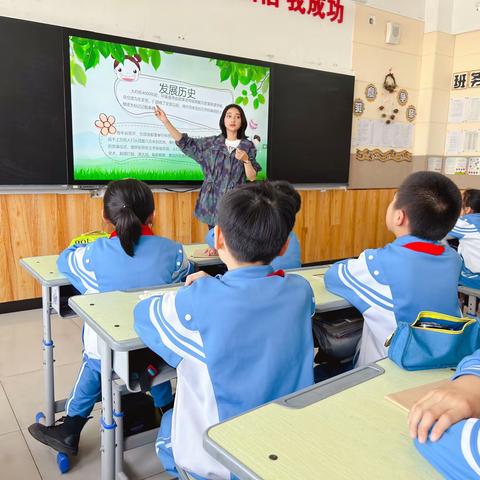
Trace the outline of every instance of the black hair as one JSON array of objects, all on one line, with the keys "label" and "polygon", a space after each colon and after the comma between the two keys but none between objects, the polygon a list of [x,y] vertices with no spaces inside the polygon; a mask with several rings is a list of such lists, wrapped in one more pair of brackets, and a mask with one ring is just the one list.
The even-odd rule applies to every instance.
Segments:
[{"label": "black hair", "polygon": [[470,207],[474,213],[480,213],[480,190],[476,189],[468,189],[464,191],[463,198],[463,207],[465,208]]},{"label": "black hair", "polygon": [[218,215],[218,224],[222,231],[226,244],[232,255],[237,261],[250,263],[257,262],[268,264],[277,256],[286,242],[295,222],[296,208],[295,204],[291,197],[282,193],[273,185],[269,182],[258,182],[243,185],[226,193],[219,202]]},{"label": "black hair", "polygon": [[122,247],[127,255],[134,257],[134,248],[140,238],[142,226],[154,212],[154,200],[153,195],[150,189],[145,183],[135,179],[124,179],[109,183],[105,192],[104,199],[104,217],[114,225]]},{"label": "black hair", "polygon": [[404,210],[409,220],[412,235],[428,240],[437,241],[443,239],[454,226],[460,213],[462,202],[460,191],[453,181],[441,174],[434,172],[422,172],[414,173],[407,177],[400,187],[397,193],[394,208]]},{"label": "black hair", "polygon": [[282,193],[286,195],[291,196],[290,197],[294,203],[296,213],[300,212],[301,204],[301,197],[297,190],[287,181],[280,180],[278,181],[273,181],[269,183]]},{"label": "black hair", "polygon": [[223,136],[226,138],[227,134],[225,124],[225,118],[227,111],[231,108],[237,109],[240,114],[241,120],[241,125],[237,133],[237,139],[243,139],[247,138],[245,134],[248,125],[247,120],[245,114],[243,110],[239,105],[235,104],[228,104],[224,109],[222,113],[219,121],[219,125]]}]

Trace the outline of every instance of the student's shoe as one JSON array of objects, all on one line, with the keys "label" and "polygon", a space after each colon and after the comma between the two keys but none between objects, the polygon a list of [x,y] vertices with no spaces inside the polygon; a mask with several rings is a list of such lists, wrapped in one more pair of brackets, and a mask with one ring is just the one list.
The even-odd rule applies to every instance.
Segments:
[{"label": "student's shoe", "polygon": [[80,416],[65,416],[56,421],[56,424],[52,426],[46,426],[40,423],[35,423],[29,426],[28,430],[33,437],[40,442],[60,452],[70,455],[76,455],[78,451],[78,447],[81,431],[90,417],[85,418]]}]

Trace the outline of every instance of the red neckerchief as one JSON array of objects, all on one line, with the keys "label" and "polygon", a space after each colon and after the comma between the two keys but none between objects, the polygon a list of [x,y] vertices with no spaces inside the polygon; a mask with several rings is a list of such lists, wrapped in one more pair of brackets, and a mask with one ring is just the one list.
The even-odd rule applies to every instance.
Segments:
[{"label": "red neckerchief", "polygon": [[285,271],[283,270],[277,270],[267,275],[267,277],[277,276],[284,277],[285,277]]},{"label": "red neckerchief", "polygon": [[445,250],[445,246],[424,242],[412,242],[402,246],[406,248],[412,250],[416,252],[424,253],[436,256],[439,256],[443,254]]},{"label": "red neckerchief", "polygon": [[[141,235],[144,236],[153,236],[154,234],[150,227],[149,227],[146,225],[142,225],[141,228]],[[117,233],[116,230],[111,233],[109,238],[113,238],[117,237]]]}]

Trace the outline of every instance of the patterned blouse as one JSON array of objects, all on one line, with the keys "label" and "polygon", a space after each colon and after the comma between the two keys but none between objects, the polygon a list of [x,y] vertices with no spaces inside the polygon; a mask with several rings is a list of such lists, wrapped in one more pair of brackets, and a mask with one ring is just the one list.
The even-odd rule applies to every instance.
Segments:
[{"label": "patterned blouse", "polygon": [[[217,221],[217,204],[224,193],[246,182],[247,180],[243,163],[235,158],[235,151],[229,154],[225,142],[225,137],[221,135],[201,138],[191,138],[187,134],[183,134],[177,145],[183,153],[196,161],[201,167],[204,175],[204,179],[195,208],[195,216],[201,221],[209,225],[215,225]],[[246,152],[256,172],[260,171],[261,167],[256,161],[256,149],[253,143],[247,139],[242,139],[238,148]]]}]

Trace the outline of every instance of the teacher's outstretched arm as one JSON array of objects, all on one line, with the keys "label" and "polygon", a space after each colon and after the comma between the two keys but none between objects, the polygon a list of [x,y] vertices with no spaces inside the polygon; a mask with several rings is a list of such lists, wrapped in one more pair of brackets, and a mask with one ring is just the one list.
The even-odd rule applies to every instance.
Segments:
[{"label": "teacher's outstretched arm", "polygon": [[157,105],[156,105],[154,109],[154,113],[157,118],[161,121],[173,139],[177,142],[182,138],[182,133],[177,130],[172,124],[163,110]]}]

